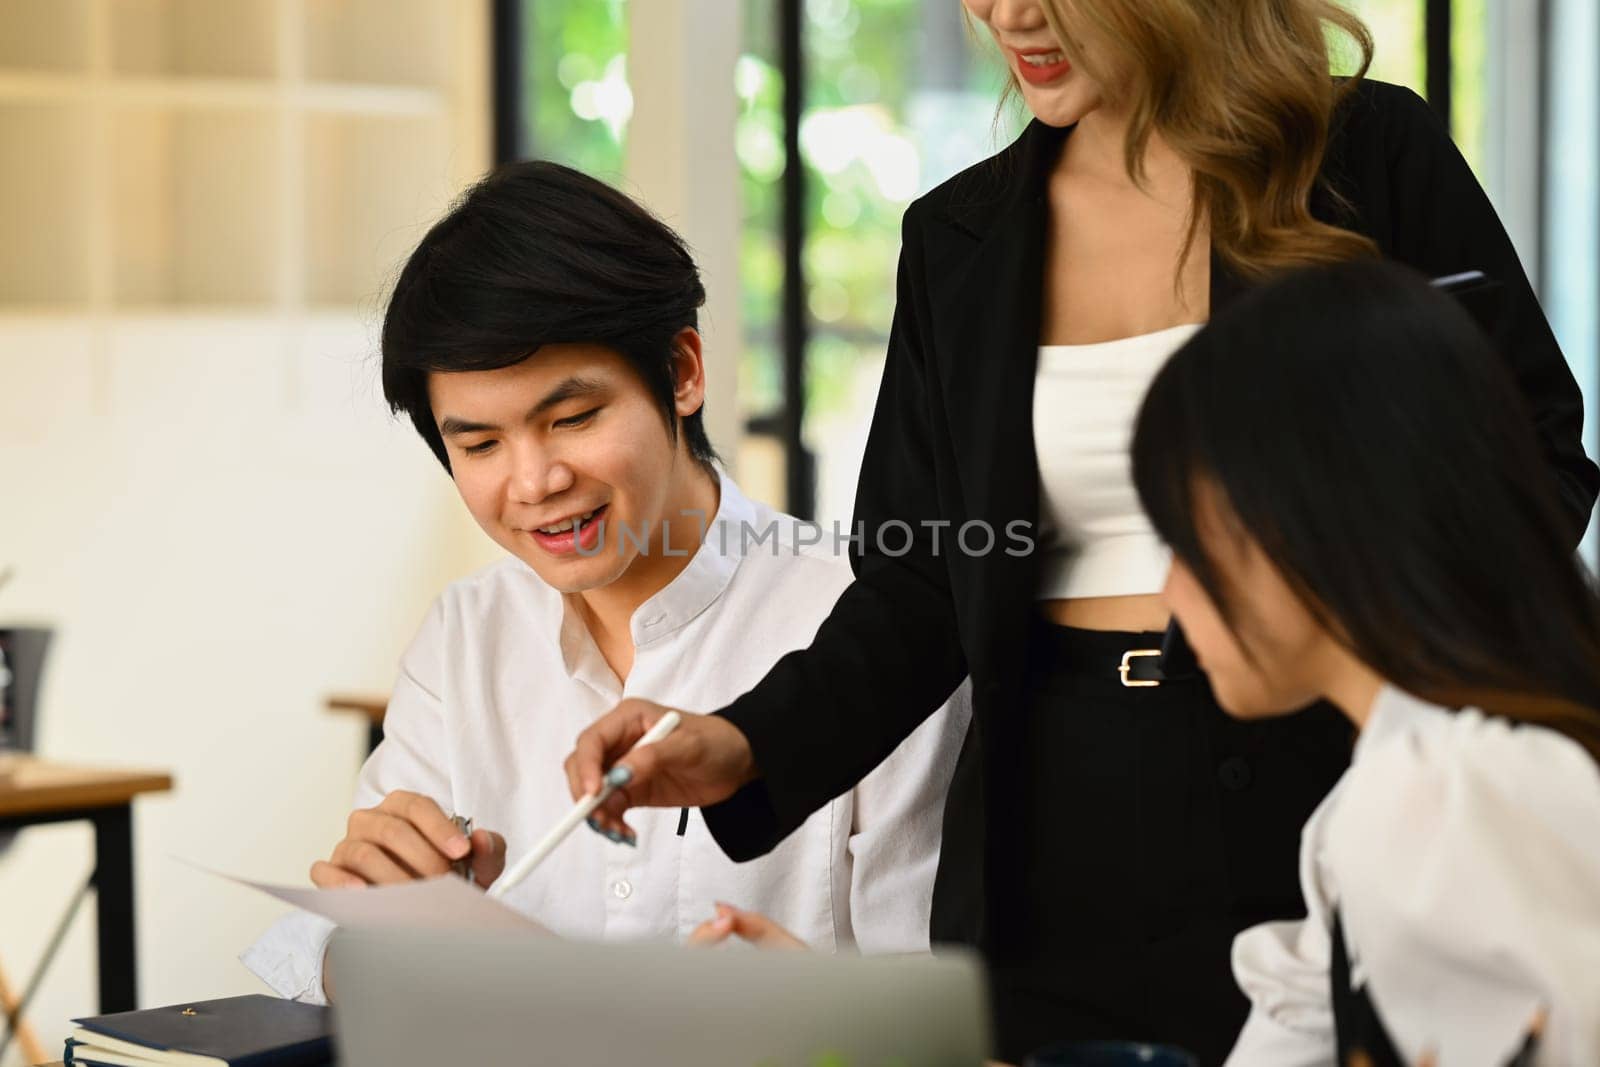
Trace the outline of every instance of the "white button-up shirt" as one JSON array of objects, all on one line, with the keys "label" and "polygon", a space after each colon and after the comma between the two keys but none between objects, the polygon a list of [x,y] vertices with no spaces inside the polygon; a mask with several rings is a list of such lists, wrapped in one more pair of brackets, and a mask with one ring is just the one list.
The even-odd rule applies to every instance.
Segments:
[{"label": "white button-up shirt", "polygon": [[[414,791],[504,837],[513,863],[572,807],[562,763],[580,732],[625,697],[641,697],[686,710],[715,710],[747,691],[786,652],[806,647],[852,575],[830,532],[815,544],[817,530],[749,499],[724,475],[717,515],[685,569],[632,615],[635,661],[625,684],[618,681],[578,615],[524,563],[511,557],[451,586],[440,596],[405,654],[384,722],[385,738],[361,770],[354,806],[370,807],[394,790]],[[628,813],[639,847],[616,845],[581,827],[504,899],[560,936],[589,939],[682,939],[713,914],[717,900],[763,912],[820,951],[925,952],[944,800],[971,709],[965,685],[855,789],[829,802],[768,856],[739,865],[724,857],[695,810],[636,809]],[[331,925],[298,912],[273,925],[240,959],[280,995],[316,1002],[322,999],[321,963]]]},{"label": "white button-up shirt", "polygon": [[1507,1064],[1522,1046],[1537,1011],[1548,1016],[1532,1062],[1539,1064],[1600,1064],[1600,768],[1583,747],[1551,730],[1466,710],[1453,713],[1386,686],[1375,702],[1346,774],[1305,826],[1300,872],[1309,914],[1304,921],[1266,923],[1239,934],[1232,949],[1235,974],[1253,1008],[1228,1067],[1334,1067],[1337,1057],[1330,982],[1332,914],[1340,913],[1353,984],[1364,987],[1402,1059],[1415,1064],[1428,1050],[1445,1067]]}]

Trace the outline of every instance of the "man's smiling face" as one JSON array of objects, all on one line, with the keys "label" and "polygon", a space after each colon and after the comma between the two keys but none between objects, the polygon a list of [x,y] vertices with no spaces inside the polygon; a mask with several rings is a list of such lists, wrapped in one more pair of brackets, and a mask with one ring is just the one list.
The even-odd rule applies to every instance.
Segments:
[{"label": "man's smiling face", "polygon": [[609,585],[630,569],[641,555],[637,537],[619,537],[621,527],[654,535],[664,519],[682,524],[672,504],[682,496],[678,482],[696,469],[679,436],[670,435],[664,412],[634,367],[616,351],[599,344],[548,344],[520,363],[499,370],[431,373],[428,386],[430,402],[460,495],[479,526],[498,544],[531,567],[547,583],[563,593],[578,593]]}]

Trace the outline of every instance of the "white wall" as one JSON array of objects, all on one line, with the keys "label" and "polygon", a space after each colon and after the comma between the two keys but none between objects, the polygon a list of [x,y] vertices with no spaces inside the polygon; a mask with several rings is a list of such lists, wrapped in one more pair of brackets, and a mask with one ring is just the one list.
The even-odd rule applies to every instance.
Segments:
[{"label": "white wall", "polygon": [[[0,331],[0,561],[18,572],[0,597],[0,620],[47,620],[62,628],[49,669],[39,740],[41,752],[66,761],[171,768],[177,789],[136,803],[135,834],[141,1003],[148,1005],[261,990],[234,957],[279,910],[275,904],[182,867],[175,855],[266,879],[297,882],[339,836],[366,738],[362,723],[323,711],[324,694],[336,689],[388,689],[397,657],[436,591],[489,553],[446,478],[409,427],[391,420],[381,404],[372,339],[359,322],[347,317],[308,322],[194,319],[122,322],[97,337],[93,327],[69,323],[7,324]],[[77,825],[29,830],[0,862],[0,958],[15,985],[25,981],[71,888],[92,869],[91,832]],[[97,1009],[93,906],[77,923],[30,1016],[50,1050],[58,1049],[70,1017]]]},{"label": "white wall", "polygon": [[[27,49],[0,49],[8,138],[0,138],[7,211],[0,246],[0,564],[17,570],[0,597],[0,622],[47,621],[61,630],[46,676],[38,748],[61,762],[167,768],[177,788],[134,804],[140,1002],[147,1006],[261,990],[236,959],[280,906],[181,866],[175,855],[265,879],[299,883],[340,834],[365,744],[365,722],[323,710],[330,690],[388,690],[399,655],[436,591],[489,554],[446,477],[408,426],[392,421],[380,400],[374,332],[384,282],[452,192],[488,165],[487,0],[253,0],[227,26],[228,48],[144,64],[149,43],[217,37],[211,3],[44,2],[0,5],[0,41],[31,41]],[[0,962],[17,988],[28,978],[67,899],[92,869],[92,834],[86,825],[28,829],[0,860]],[[98,1010],[93,906],[79,918],[28,1016],[54,1054],[74,1017]],[[76,56],[46,78],[29,73],[47,41]],[[74,121],[36,121],[35,93]],[[239,309],[225,315],[200,310],[218,300]],[[14,1043],[5,1067],[23,1062]]]}]

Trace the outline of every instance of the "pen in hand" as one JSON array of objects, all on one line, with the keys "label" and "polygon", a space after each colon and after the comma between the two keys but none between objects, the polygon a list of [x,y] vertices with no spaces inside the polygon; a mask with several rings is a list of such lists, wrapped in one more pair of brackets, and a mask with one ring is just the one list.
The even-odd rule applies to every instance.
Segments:
[{"label": "pen in hand", "polygon": [[[626,783],[626,776],[614,773],[626,768],[615,768],[607,774],[603,787],[598,792],[580,801],[526,856],[510,869],[488,889],[488,896],[499,899],[519,883],[541,862],[581,823],[585,821],[615,790]],[[658,742],[668,736],[682,719],[678,712],[669,712],[658,721],[639,740],[630,751]]]}]

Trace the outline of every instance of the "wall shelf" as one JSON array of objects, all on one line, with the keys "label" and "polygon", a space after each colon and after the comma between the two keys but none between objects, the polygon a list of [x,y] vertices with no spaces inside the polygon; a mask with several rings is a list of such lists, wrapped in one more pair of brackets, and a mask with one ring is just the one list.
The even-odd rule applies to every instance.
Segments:
[{"label": "wall shelf", "polygon": [[271,0],[114,0],[110,8],[111,71],[116,74],[149,75],[175,74],[220,77],[273,77],[278,68],[276,24],[279,14]]},{"label": "wall shelf", "polygon": [[438,43],[448,37],[450,26],[449,4],[434,0],[303,0],[305,13],[305,48],[307,77],[318,81],[443,87],[452,79],[452,55]]},{"label": "wall shelf", "polygon": [[275,162],[281,154],[280,129],[272,112],[119,107],[112,128],[113,303],[117,305],[271,304],[276,301],[281,247],[273,202]]},{"label": "wall shelf", "polygon": [[0,69],[25,69],[49,71],[85,71],[89,64],[89,36],[90,0],[0,0],[0,17],[5,31],[0,33]]},{"label": "wall shelf", "polygon": [[451,191],[432,178],[427,162],[448,150],[448,127],[441,119],[327,115],[308,119],[304,194],[306,207],[307,299],[315,307],[357,303],[380,295],[372,281],[375,267],[381,289],[393,276],[432,218],[427,206],[439,204]]},{"label": "wall shelf", "polygon": [[261,79],[233,79],[209,77],[180,78],[172,77],[130,77],[116,79],[105,93],[113,106],[134,104],[153,105],[176,108],[215,108],[238,107],[265,109],[278,106],[283,90],[276,81]]},{"label": "wall shelf", "polygon": [[340,113],[352,115],[440,117],[445,114],[448,102],[446,96],[437,89],[375,85],[316,83],[306,85],[299,93],[300,105],[310,112]]},{"label": "wall shelf", "polygon": [[90,85],[81,75],[39,72],[0,67],[0,102],[43,99],[52,100],[85,99],[90,95]]},{"label": "wall shelf", "polygon": [[17,306],[87,308],[91,290],[89,251],[90,218],[86,210],[89,166],[89,112],[74,102],[0,102],[0,232],[6,235],[5,255],[0,255],[0,307]]},{"label": "wall shelf", "polygon": [[487,4],[484,0],[0,0],[0,227],[10,245],[0,261],[0,319],[93,313],[103,319],[225,310],[231,313],[292,315],[369,309],[405,253],[457,189],[488,165]]}]

